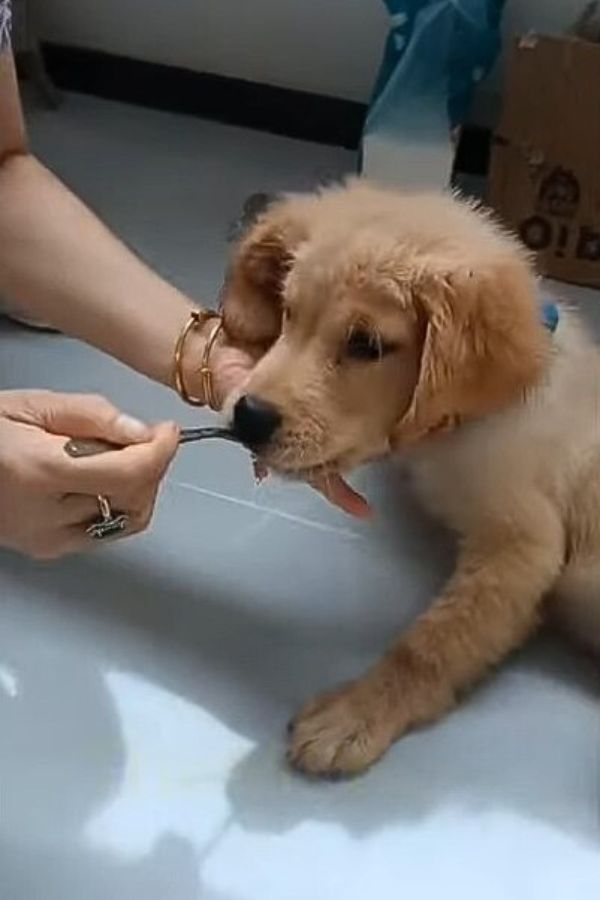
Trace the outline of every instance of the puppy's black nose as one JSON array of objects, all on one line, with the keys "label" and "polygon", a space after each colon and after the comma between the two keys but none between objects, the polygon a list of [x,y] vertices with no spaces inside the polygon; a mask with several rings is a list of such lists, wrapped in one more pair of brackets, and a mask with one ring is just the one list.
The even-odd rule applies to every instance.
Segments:
[{"label": "puppy's black nose", "polygon": [[269,403],[251,395],[244,395],[237,402],[234,408],[233,423],[233,431],[237,438],[244,444],[252,449],[257,449],[267,444],[281,424],[282,418],[276,407]]}]

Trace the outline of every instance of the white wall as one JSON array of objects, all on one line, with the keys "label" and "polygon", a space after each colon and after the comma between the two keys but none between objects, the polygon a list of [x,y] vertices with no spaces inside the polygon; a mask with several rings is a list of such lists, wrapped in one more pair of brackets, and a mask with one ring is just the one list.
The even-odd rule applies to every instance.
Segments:
[{"label": "white wall", "polygon": [[368,97],[380,56],[387,28],[385,9],[380,0],[37,0],[43,38],[58,42],[110,51],[138,58],[346,98],[363,100]]},{"label": "white wall", "polygon": [[561,33],[571,26],[588,0],[507,0],[504,19],[504,27],[505,35],[520,34],[532,30],[542,31],[546,33]]},{"label": "white wall", "polygon": [[570,28],[586,4],[588,0],[507,0],[502,28],[503,36],[503,48],[499,59],[492,73],[480,87],[475,98],[470,117],[473,122],[492,127],[497,123],[501,108],[505,66],[509,46],[516,35],[521,35],[531,31],[536,31],[551,34],[561,34]]},{"label": "white wall", "polygon": [[[105,50],[138,58],[363,101],[368,98],[387,29],[386,15],[382,0],[36,0],[43,38],[57,42]],[[584,0],[508,0],[504,25],[505,35],[535,29],[553,32],[563,31],[571,23]]]}]

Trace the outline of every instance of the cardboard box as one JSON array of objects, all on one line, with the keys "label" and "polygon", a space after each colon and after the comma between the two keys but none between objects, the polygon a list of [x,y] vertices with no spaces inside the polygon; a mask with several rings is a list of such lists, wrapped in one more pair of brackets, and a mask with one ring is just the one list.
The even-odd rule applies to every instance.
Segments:
[{"label": "cardboard box", "polygon": [[526,245],[536,252],[540,273],[556,278],[600,288],[600,45],[575,38],[529,36],[516,40],[509,62],[502,118],[493,142],[488,200],[504,221],[516,230]]}]

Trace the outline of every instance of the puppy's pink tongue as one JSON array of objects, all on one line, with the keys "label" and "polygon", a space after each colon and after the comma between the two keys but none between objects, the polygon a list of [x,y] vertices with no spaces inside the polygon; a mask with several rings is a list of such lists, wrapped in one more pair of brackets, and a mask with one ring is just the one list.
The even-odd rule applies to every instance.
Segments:
[{"label": "puppy's pink tongue", "polygon": [[[371,507],[366,499],[347,484],[341,476],[336,474],[326,476],[322,475],[311,481],[312,486],[322,493],[327,500],[341,509],[348,514],[360,519],[366,520],[371,518],[373,514]],[[269,476],[269,469],[257,459],[253,459],[253,467],[256,484],[260,485],[263,480]]]},{"label": "puppy's pink tongue", "polygon": [[331,475],[326,478],[322,477],[315,481],[314,486],[332,503],[348,514],[363,520],[370,519],[373,513],[368,501],[356,491],[339,475]]}]

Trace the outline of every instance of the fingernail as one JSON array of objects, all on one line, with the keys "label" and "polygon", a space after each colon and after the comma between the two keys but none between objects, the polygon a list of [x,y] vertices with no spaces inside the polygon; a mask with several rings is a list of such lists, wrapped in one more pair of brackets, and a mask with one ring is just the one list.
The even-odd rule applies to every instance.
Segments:
[{"label": "fingernail", "polygon": [[145,441],[149,439],[150,433],[148,427],[140,421],[126,414],[121,414],[116,420],[115,425],[123,439],[132,443]]},{"label": "fingernail", "polygon": [[180,427],[175,423],[171,421],[167,421],[165,422],[161,422],[157,427],[166,431],[168,429],[173,440],[178,440],[180,431]]}]

